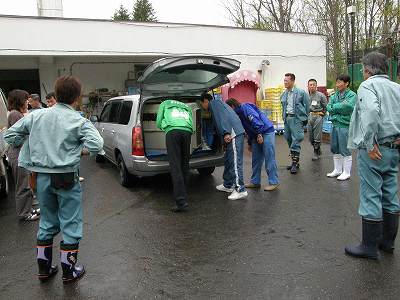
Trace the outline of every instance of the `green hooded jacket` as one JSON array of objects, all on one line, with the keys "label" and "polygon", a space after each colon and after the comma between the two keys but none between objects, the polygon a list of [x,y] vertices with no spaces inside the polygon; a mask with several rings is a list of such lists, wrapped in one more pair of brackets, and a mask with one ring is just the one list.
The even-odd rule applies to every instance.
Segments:
[{"label": "green hooded jacket", "polygon": [[330,97],[330,100],[327,106],[327,111],[329,112],[330,118],[334,126],[344,128],[348,128],[351,120],[351,116],[353,112],[357,97],[356,93],[347,88],[343,94],[338,91]]},{"label": "green hooded jacket", "polygon": [[156,123],[157,127],[167,133],[170,131],[175,129],[187,131],[193,133],[193,128],[192,111],[189,106],[181,102],[174,100],[165,100],[160,104],[159,109],[157,115]]}]

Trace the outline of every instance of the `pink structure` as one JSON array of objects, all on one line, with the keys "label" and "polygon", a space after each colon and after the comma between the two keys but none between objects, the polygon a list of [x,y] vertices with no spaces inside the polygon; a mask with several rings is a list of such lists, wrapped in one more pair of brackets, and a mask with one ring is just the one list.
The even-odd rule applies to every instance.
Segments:
[{"label": "pink structure", "polygon": [[248,103],[256,103],[256,99],[257,91],[260,85],[259,80],[259,75],[251,71],[246,70],[242,70],[234,73],[228,76],[230,81],[230,82],[222,86],[222,97],[224,101],[230,98],[234,98],[242,103],[250,102]]}]

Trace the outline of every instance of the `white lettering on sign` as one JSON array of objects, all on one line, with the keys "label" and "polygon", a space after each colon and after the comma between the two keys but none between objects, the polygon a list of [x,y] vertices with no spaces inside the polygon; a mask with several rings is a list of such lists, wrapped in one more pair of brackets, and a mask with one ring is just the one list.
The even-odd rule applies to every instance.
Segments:
[{"label": "white lettering on sign", "polygon": [[174,118],[176,118],[188,120],[190,119],[188,112],[184,111],[180,111],[176,109],[173,109],[171,113],[171,116]]}]

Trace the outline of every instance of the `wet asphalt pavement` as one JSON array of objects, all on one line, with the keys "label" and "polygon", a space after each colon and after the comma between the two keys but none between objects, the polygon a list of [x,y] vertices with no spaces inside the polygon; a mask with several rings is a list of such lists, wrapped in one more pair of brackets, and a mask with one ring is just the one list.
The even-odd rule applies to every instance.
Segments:
[{"label": "wet asphalt pavement", "polygon": [[[48,284],[40,284],[36,278],[35,237],[38,223],[20,223],[15,219],[13,200],[0,200],[0,299],[7,299],[177,299],[399,299],[400,243],[394,255],[383,255],[380,261],[357,260],[344,255],[344,244],[358,242],[360,237],[360,220],[357,214],[358,202],[358,177],[354,174],[350,181],[342,182],[324,177],[333,168],[328,144],[323,144],[323,156],[319,162],[311,162],[311,146],[304,141],[300,173],[293,177],[284,167],[289,163],[287,147],[281,135],[277,140],[277,156],[281,185],[278,191],[249,190],[249,196],[246,200],[228,201],[227,194],[215,191],[215,186],[221,183],[222,168],[218,168],[211,177],[201,177],[194,171],[190,175],[189,195],[190,211],[183,214],[173,214],[169,210],[173,203],[170,176],[165,175],[142,179],[130,189],[121,187],[118,182],[118,171],[109,163],[98,165],[91,159],[85,158],[82,163],[82,174],[86,179],[83,184],[84,196],[84,238],[81,243],[79,260],[87,268],[87,275],[75,285],[63,286],[60,273]],[[251,164],[250,156],[246,150],[245,179],[249,180]],[[59,265],[58,246],[55,246],[55,262]]]}]

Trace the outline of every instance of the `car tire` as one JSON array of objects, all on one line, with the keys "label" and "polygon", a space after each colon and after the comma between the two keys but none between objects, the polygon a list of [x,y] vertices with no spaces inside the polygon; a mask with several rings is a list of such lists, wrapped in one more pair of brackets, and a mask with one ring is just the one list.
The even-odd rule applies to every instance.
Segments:
[{"label": "car tire", "polygon": [[95,158],[95,161],[98,163],[104,163],[106,160],[104,155],[97,154]]},{"label": "car tire", "polygon": [[121,185],[125,187],[130,187],[132,184],[132,176],[128,171],[124,162],[123,158],[121,154],[118,154],[117,159],[117,165],[119,172],[119,180]]},{"label": "car tire", "polygon": [[204,176],[208,176],[212,174],[214,172],[215,168],[215,166],[211,167],[199,168],[196,170],[198,171],[200,175]]}]

